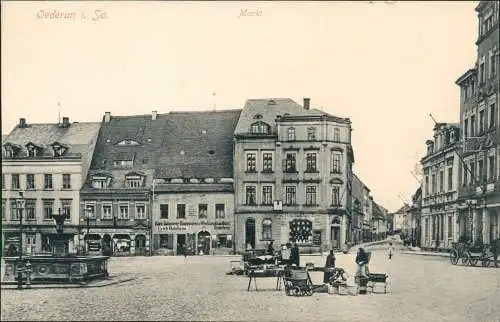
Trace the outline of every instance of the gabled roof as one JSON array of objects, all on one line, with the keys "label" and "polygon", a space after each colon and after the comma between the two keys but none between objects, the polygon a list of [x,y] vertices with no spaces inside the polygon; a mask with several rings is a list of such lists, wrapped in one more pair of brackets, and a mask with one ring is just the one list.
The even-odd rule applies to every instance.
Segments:
[{"label": "gabled roof", "polygon": [[262,116],[257,119],[268,124],[270,124],[272,133],[276,133],[275,123],[277,116],[288,117],[292,120],[294,117],[313,116],[321,117],[323,115],[335,117],[316,109],[306,109],[302,106],[289,98],[266,98],[264,99],[248,99],[245,104],[234,133],[236,135],[246,134],[250,132],[250,128],[251,124],[257,121],[254,117],[258,114]]},{"label": "gabled roof", "polygon": [[236,124],[240,116],[241,110],[226,110],[224,111],[184,112],[170,112],[163,133],[155,173],[155,178],[233,178],[233,135]]},{"label": "gabled roof", "polygon": [[80,156],[89,153],[92,149],[96,142],[96,137],[99,131],[100,123],[81,123],[75,122],[64,128],[58,124],[30,124],[24,127],[16,126],[8,136],[3,144],[14,144],[20,147],[20,154],[24,157],[27,153],[26,145],[32,143],[43,148],[43,150],[40,156],[44,156],[53,157],[53,152],[50,145],[55,142],[59,142],[69,147],[64,156]]}]

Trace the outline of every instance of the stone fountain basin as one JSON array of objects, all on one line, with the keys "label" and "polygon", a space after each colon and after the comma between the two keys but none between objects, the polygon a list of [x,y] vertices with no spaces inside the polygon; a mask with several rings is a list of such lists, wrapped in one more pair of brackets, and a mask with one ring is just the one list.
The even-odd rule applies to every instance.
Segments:
[{"label": "stone fountain basin", "polygon": [[[84,256],[68,255],[64,256],[46,255],[36,255],[23,258],[23,262],[29,261],[31,265],[31,284],[38,284],[61,283],[74,283],[85,282],[109,276],[107,265],[108,256]],[[3,272],[2,283],[15,283],[17,280],[17,273],[20,268],[23,272],[24,263],[19,265],[19,257],[3,257],[3,266],[2,270]],[[23,280],[27,276],[23,274]]]}]

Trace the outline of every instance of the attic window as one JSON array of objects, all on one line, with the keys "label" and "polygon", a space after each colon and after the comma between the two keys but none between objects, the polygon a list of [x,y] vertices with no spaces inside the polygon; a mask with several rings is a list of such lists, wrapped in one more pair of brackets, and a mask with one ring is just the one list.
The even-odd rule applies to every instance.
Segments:
[{"label": "attic window", "polygon": [[268,134],[270,130],[270,129],[269,125],[265,123],[260,121],[261,122],[256,122],[251,125],[251,127],[250,132],[254,134]]},{"label": "attic window", "polygon": [[110,143],[111,141],[112,140],[108,139],[107,138],[106,143]]},{"label": "attic window", "polygon": [[276,101],[274,100],[269,100],[268,103],[268,105],[276,105]]},{"label": "attic window", "polygon": [[252,118],[257,119],[262,119],[263,116],[261,114],[257,114]]},{"label": "attic window", "polygon": [[102,176],[93,176],[92,179],[92,187],[94,188],[101,189],[106,188],[108,187],[111,180],[111,178],[110,177]]},{"label": "attic window", "polygon": [[117,160],[113,161],[113,166],[118,167],[132,167],[133,165],[133,161],[131,160]]},{"label": "attic window", "polygon": [[201,132],[203,133],[201,134],[207,134],[207,132],[204,128]]},{"label": "attic window", "polygon": [[215,151],[214,150],[210,150],[207,152],[211,155],[215,154]]},{"label": "attic window", "polygon": [[137,141],[129,139],[125,139],[125,140],[118,142],[117,145],[122,145],[120,146],[127,145],[139,145],[139,143]]},{"label": "attic window", "polygon": [[38,150],[35,146],[30,144],[31,145],[27,145],[28,155],[30,157],[34,157],[38,156]]},{"label": "attic window", "polygon": [[8,158],[12,158],[14,156],[14,152],[12,148],[10,146],[6,146],[5,149],[5,157]]},{"label": "attic window", "polygon": [[183,150],[181,150],[180,153],[181,155],[185,155],[185,151]]},{"label": "attic window", "polygon": [[129,188],[138,188],[143,186],[144,177],[140,175],[136,174],[130,174],[132,175],[127,175],[125,179],[126,179],[126,187]]},{"label": "attic window", "polygon": [[63,155],[66,150],[66,148],[58,144],[54,144],[56,145],[53,145],[53,152],[55,157],[59,157]]},{"label": "attic window", "polygon": [[152,140],[153,139],[149,138],[148,137],[147,142],[151,143],[149,142],[152,142]]}]

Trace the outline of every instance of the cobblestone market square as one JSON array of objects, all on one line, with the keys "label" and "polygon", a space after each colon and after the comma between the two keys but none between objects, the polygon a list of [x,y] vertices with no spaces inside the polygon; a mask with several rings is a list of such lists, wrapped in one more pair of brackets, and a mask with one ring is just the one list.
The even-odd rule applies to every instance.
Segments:
[{"label": "cobblestone market square", "polygon": [[[284,292],[275,290],[276,278],[257,278],[258,291],[247,291],[248,277],[228,275],[230,256],[195,257],[146,257],[112,258],[109,264],[111,274],[134,279],[128,282],[96,288],[44,289],[17,290],[5,289],[1,292],[2,320],[158,320],[249,321],[484,321],[499,322],[500,312],[500,275],[498,269],[466,266],[452,266],[446,257],[409,255],[396,253],[390,262],[385,251],[374,251],[370,267],[371,272],[387,273],[389,277],[389,293],[351,296],[331,295],[324,293],[314,294],[309,297],[288,297]],[[337,267],[343,267],[351,276],[355,271],[354,254],[337,254]],[[323,266],[325,257],[303,255],[300,263],[311,262]],[[322,272],[310,272],[314,283],[322,283]]]}]

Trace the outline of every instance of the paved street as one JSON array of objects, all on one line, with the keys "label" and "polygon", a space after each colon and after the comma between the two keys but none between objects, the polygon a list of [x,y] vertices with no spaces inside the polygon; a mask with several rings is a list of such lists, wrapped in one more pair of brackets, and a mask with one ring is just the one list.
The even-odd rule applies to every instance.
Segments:
[{"label": "paved street", "polygon": [[[1,290],[1,320],[200,320],[307,321],[311,320],[338,321],[500,321],[500,269],[491,268],[452,266],[446,258],[397,254],[389,263],[384,251],[375,251],[369,269],[374,273],[387,272],[390,276],[390,294],[375,294],[352,296],[316,294],[310,297],[286,297],[283,291],[275,291],[275,278],[258,279],[259,292],[246,290],[248,279],[242,276],[225,275],[229,268],[230,257],[189,257],[186,263],[183,257],[150,257],[112,258],[109,267],[113,274],[135,277],[134,281],[98,288],[74,289],[35,289],[23,291],[11,290]],[[354,254],[338,254],[336,265],[354,273]],[[326,258],[319,256],[302,256],[300,261],[322,264]],[[321,283],[323,273],[312,272],[313,283]]]}]

